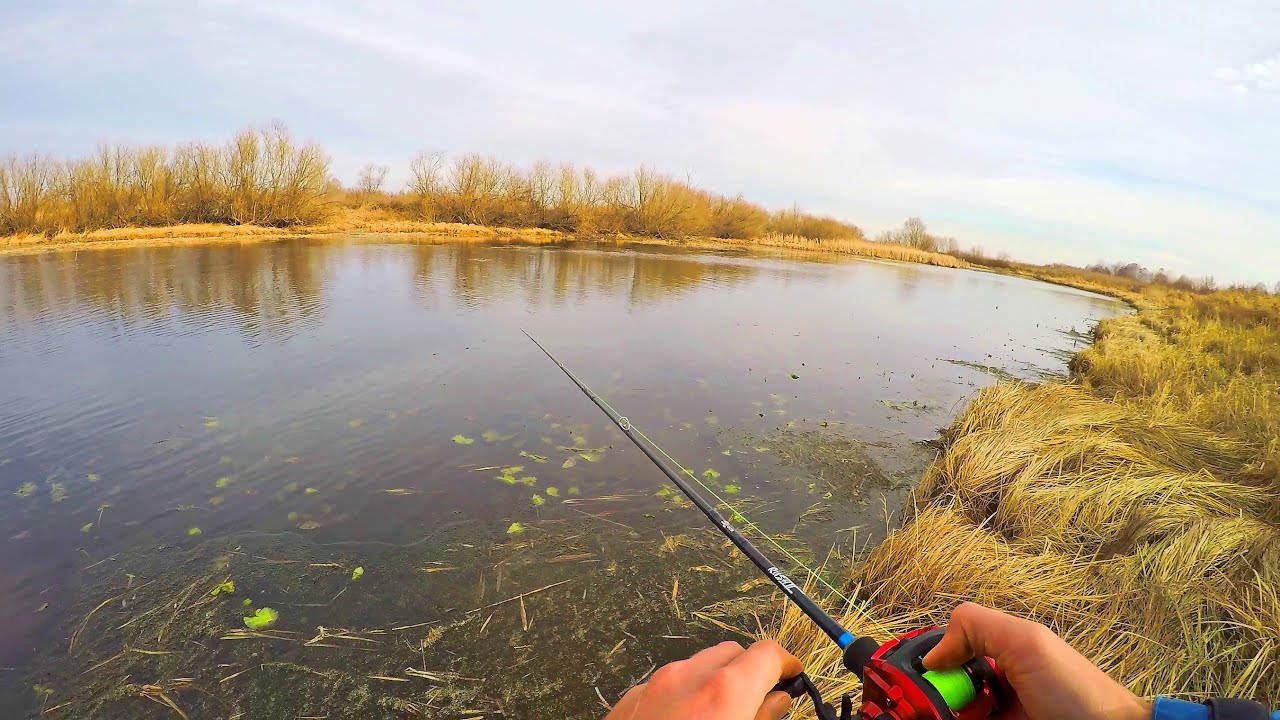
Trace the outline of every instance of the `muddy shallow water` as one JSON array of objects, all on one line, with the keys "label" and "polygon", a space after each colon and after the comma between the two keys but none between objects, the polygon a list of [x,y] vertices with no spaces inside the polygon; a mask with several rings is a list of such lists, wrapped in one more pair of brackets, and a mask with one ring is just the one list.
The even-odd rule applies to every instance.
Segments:
[{"label": "muddy shallow water", "polygon": [[[7,718],[54,707],[51,717],[174,717],[174,704],[192,717],[590,717],[652,667],[740,629],[751,631],[773,611],[769,593],[623,437],[519,331],[526,329],[705,482],[802,560],[873,543],[932,452],[924,445],[976,389],[1004,373],[1029,380],[1064,371],[1065,359],[1096,319],[1125,311],[1119,303],[1087,293],[985,273],[842,259],[756,257],[644,249],[389,244],[354,238],[341,241],[294,240],[256,245],[115,250],[0,258],[0,603],[0,709]],[[265,606],[280,614],[273,629],[254,635],[240,619]],[[235,591],[212,595],[228,579]]]}]

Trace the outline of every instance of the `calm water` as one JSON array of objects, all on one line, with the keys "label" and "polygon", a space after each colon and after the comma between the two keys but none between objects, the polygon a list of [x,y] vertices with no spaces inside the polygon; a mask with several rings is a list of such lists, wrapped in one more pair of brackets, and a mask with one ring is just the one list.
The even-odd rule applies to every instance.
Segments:
[{"label": "calm water", "polygon": [[[767,603],[766,590],[738,590],[751,576],[703,527],[696,512],[666,495],[657,472],[520,332],[527,329],[635,423],[762,526],[817,554],[874,539],[929,452],[914,441],[931,439],[977,388],[995,380],[978,365],[1030,379],[1064,370],[1064,359],[1095,320],[1124,310],[1111,299],[991,274],[885,263],[713,255],[644,250],[383,244],[349,242],[288,241],[261,245],[146,249],[0,258],[0,608],[0,708],[7,717],[69,702],[54,717],[166,717],[173,712],[145,699],[95,700],[127,683],[158,683],[194,717],[402,717],[592,717],[603,714],[595,690],[611,698],[651,667],[728,633],[692,615],[713,602],[745,597]],[[860,454],[845,473],[786,461],[788,442],[852,437]],[[299,638],[218,640],[239,623],[244,599],[280,610],[279,628]],[[374,634],[307,646],[318,625]],[[235,596],[211,598],[208,589],[227,577],[238,584]],[[408,666],[454,675],[395,681]],[[483,607],[560,581],[525,600]],[[665,538],[684,535],[687,544],[659,552]],[[119,654],[126,645],[166,655]]]}]

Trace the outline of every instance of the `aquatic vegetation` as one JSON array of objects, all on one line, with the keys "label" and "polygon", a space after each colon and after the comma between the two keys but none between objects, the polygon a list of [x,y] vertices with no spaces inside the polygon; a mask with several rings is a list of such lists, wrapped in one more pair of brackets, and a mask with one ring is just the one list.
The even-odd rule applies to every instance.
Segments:
[{"label": "aquatic vegetation", "polygon": [[501,474],[506,475],[514,475],[523,471],[525,466],[512,466],[501,469]]},{"label": "aquatic vegetation", "polygon": [[578,462],[578,458],[574,456],[571,456],[564,461],[562,465],[562,469],[569,469],[575,466]]},{"label": "aquatic vegetation", "polygon": [[535,485],[537,480],[536,476],[524,476],[519,478],[518,482],[528,487],[531,487]]},{"label": "aquatic vegetation", "polygon": [[362,566],[358,566],[354,568],[351,574],[351,578],[352,582],[360,580],[364,574],[364,569]]},{"label": "aquatic vegetation", "polygon": [[216,480],[215,487],[219,489],[224,489],[228,487],[231,482],[231,478],[228,476],[223,476]]},{"label": "aquatic vegetation", "polygon": [[316,488],[308,487],[304,489],[304,495],[313,495],[319,492]]},{"label": "aquatic vegetation", "polygon": [[899,410],[927,411],[932,408],[916,400],[905,401],[892,401],[883,399],[879,402],[890,409]]},{"label": "aquatic vegetation", "polygon": [[352,429],[357,429],[363,425],[363,419],[353,419],[348,422],[348,427]]},{"label": "aquatic vegetation", "polygon": [[547,463],[550,459],[548,457],[527,452],[522,450],[519,456],[525,457],[536,463],[543,464]]},{"label": "aquatic vegetation", "polygon": [[707,469],[702,473],[703,477],[709,480],[715,480],[719,478],[721,474],[717,471],[713,469]]},{"label": "aquatic vegetation", "polygon": [[48,486],[50,494],[50,498],[53,503],[59,503],[66,499],[67,495],[64,482],[49,482]]},{"label": "aquatic vegetation", "polygon": [[559,489],[553,486],[548,486],[543,491],[547,496],[552,497],[559,497]]},{"label": "aquatic vegetation", "polygon": [[454,443],[464,445],[470,445],[476,441],[474,439],[461,434],[456,434],[451,438]]},{"label": "aquatic vegetation", "polygon": [[25,482],[15,491],[14,496],[21,498],[26,498],[32,495],[36,489],[36,485],[31,482]]},{"label": "aquatic vegetation", "polygon": [[271,628],[279,620],[279,613],[273,609],[268,607],[258,608],[252,615],[243,617],[243,624],[251,630],[259,631]]},{"label": "aquatic vegetation", "polygon": [[604,458],[604,450],[602,449],[580,452],[579,456],[583,459],[589,462],[598,462]]},{"label": "aquatic vegetation", "polygon": [[209,505],[215,507],[219,506],[225,502],[225,497],[221,495],[214,495],[216,496],[211,496],[208,500]]},{"label": "aquatic vegetation", "polygon": [[535,507],[541,506],[545,503],[545,499],[540,495],[534,494],[531,499],[531,504]]},{"label": "aquatic vegetation", "polygon": [[568,495],[575,496],[579,495],[580,493],[578,486],[574,485],[568,487],[567,493]]},{"label": "aquatic vegetation", "polygon": [[86,534],[92,531],[94,524],[92,521],[83,525],[80,529],[81,532]]},{"label": "aquatic vegetation", "polygon": [[98,482],[100,478],[98,474],[94,473],[86,473],[86,481],[91,483]]},{"label": "aquatic vegetation", "polygon": [[297,525],[298,529],[305,531],[309,531],[317,529],[321,527],[320,523],[314,520],[306,520]]},{"label": "aquatic vegetation", "polygon": [[517,479],[515,476],[507,474],[497,476],[494,478],[508,485],[513,486],[517,483]]},{"label": "aquatic vegetation", "polygon": [[212,597],[217,597],[226,594],[232,594],[235,592],[236,588],[234,581],[229,579],[217,585],[209,592]]},{"label": "aquatic vegetation", "polygon": [[194,537],[202,534],[202,530],[198,527],[190,527],[186,534],[190,537]]},{"label": "aquatic vegetation", "polygon": [[738,494],[741,490],[740,486],[732,484],[727,484],[722,487],[722,492],[729,495]]},{"label": "aquatic vegetation", "polygon": [[518,522],[512,522],[507,529],[506,532],[509,535],[518,535],[524,533],[524,528],[522,524]]},{"label": "aquatic vegetation", "polygon": [[384,489],[383,492],[395,496],[403,496],[415,494],[415,490],[406,488],[393,488],[391,489]]},{"label": "aquatic vegetation", "polygon": [[218,428],[222,425],[220,421],[217,417],[207,416],[204,419],[204,426],[209,429],[214,429]]}]

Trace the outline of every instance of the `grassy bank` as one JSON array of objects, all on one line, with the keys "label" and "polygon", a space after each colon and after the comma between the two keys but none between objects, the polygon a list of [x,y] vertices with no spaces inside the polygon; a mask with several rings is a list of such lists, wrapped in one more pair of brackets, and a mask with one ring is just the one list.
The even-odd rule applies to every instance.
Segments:
[{"label": "grassy bank", "polygon": [[407,218],[394,211],[368,207],[349,207],[333,210],[324,222],[285,228],[256,225],[192,224],[152,227],[130,227],[44,234],[22,234],[0,237],[0,254],[14,254],[144,246],[213,243],[253,243],[289,237],[376,234],[414,242],[483,242],[502,241],[526,244],[546,244],[590,241],[682,247],[695,249],[724,250],[776,249],[835,253],[878,259],[920,263],[946,267],[968,267],[968,263],[949,255],[888,243],[872,242],[856,238],[820,240],[797,235],[771,234],[753,238],[679,237],[659,237],[621,233],[571,233],[541,228],[489,226],[447,222],[431,222]]},{"label": "grassy bank", "polygon": [[[868,613],[846,612],[849,627],[880,636],[927,622],[944,623],[950,608],[962,600],[974,600],[1046,623],[1115,677],[1140,694],[1249,696],[1276,705],[1280,698],[1280,437],[1280,299],[1239,290],[1195,295],[1150,288],[1134,298],[1139,313],[1102,322],[1094,345],[1074,357],[1071,381],[1034,386],[1006,382],[983,391],[944,434],[944,450],[925,475],[905,523],[851,570],[847,589],[868,604]],[[808,667],[827,679],[832,693],[856,684],[837,669],[838,657],[801,617],[789,612],[783,620],[783,642],[805,653]]]}]

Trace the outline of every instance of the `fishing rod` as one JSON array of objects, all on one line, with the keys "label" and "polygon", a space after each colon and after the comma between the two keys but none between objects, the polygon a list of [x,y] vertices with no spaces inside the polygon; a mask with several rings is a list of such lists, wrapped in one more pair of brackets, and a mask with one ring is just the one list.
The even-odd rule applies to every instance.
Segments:
[{"label": "fishing rod", "polygon": [[[941,640],[946,628],[928,627],[913,631],[882,644],[868,636],[857,637],[828,614],[752,543],[687,481],[685,474],[674,470],[670,456],[585,384],[531,334],[521,331],[623,432],[753,565],[842,650],[844,668],[860,677],[863,688],[858,720],[983,720],[1006,706],[1010,687],[993,659],[984,657],[974,658],[959,668],[943,671],[926,671],[921,659]],[[842,698],[839,716],[832,705],[825,703],[811,679],[804,673],[780,682],[774,689],[785,691],[794,699],[806,694],[812,700],[818,720],[852,720],[852,701],[847,693]]]}]

